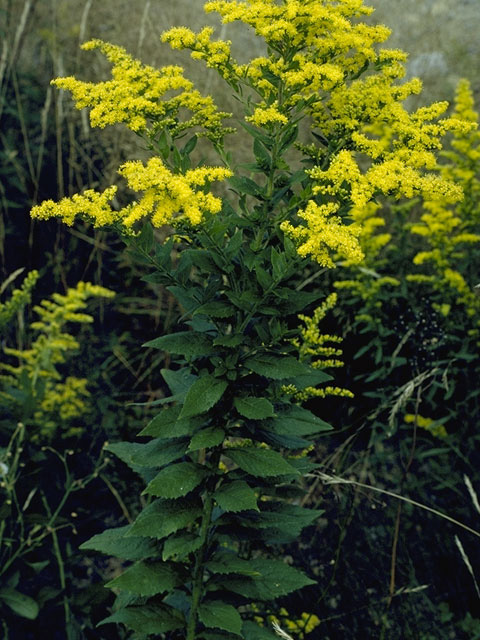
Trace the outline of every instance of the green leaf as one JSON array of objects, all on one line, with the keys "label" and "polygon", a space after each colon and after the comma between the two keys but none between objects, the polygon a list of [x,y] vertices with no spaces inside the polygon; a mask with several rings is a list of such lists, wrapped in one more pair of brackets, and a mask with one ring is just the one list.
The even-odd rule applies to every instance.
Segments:
[{"label": "green leaf", "polygon": [[212,601],[210,602],[204,602],[199,606],[198,613],[200,621],[208,628],[218,628],[239,635],[241,634],[242,626],[242,619],[235,607],[220,601]]},{"label": "green leaf", "polygon": [[284,412],[278,414],[278,416],[272,420],[269,426],[273,427],[278,434],[301,436],[306,436],[325,431],[333,430],[331,426],[308,410],[297,406],[292,406]]},{"label": "green leaf", "polygon": [[251,509],[258,511],[257,499],[254,490],[244,481],[230,481],[226,480],[216,491],[213,496],[218,505],[226,512],[238,512]]},{"label": "green leaf", "polygon": [[123,624],[134,631],[143,634],[159,634],[184,628],[185,624],[185,620],[182,614],[178,611],[165,605],[148,605],[127,607],[119,610],[100,622],[98,626],[110,623],[119,623]]},{"label": "green leaf", "polygon": [[237,577],[230,575],[226,578],[217,578],[216,583],[222,586],[226,589],[250,599],[265,601],[270,601],[307,586],[315,584],[315,582],[298,570],[279,560],[262,558],[258,558],[251,561],[251,566],[260,572],[260,577],[254,579],[240,576]]},{"label": "green leaf", "polygon": [[221,336],[217,338],[213,341],[214,346],[222,346],[231,348],[235,348],[242,344],[243,339],[241,335],[236,334],[232,334],[234,335],[229,335]]},{"label": "green leaf", "polygon": [[164,369],[160,371],[172,394],[177,395],[185,394],[197,378],[198,377],[191,373],[189,368],[185,367],[178,370]]},{"label": "green leaf", "polygon": [[145,222],[143,225],[138,236],[136,236],[135,241],[136,246],[141,250],[146,253],[150,253],[155,244],[155,240],[153,232],[153,227],[149,222]]},{"label": "green leaf", "polygon": [[254,149],[254,154],[257,160],[259,166],[264,170],[270,168],[271,164],[271,155],[258,138],[255,138],[253,147]]},{"label": "green leaf", "polygon": [[302,390],[308,387],[315,387],[319,384],[330,381],[334,378],[325,372],[320,370],[310,369],[308,373],[301,374],[286,380],[285,384],[292,384],[300,390]]},{"label": "green leaf", "polygon": [[183,583],[176,569],[165,563],[150,563],[140,562],[128,568],[119,576],[105,584],[106,588],[121,589],[143,596],[151,596],[171,590]]},{"label": "green leaf", "polygon": [[202,314],[214,318],[227,318],[233,316],[236,310],[231,305],[226,302],[217,301],[213,301],[204,304],[199,307],[194,311],[193,315]]},{"label": "green leaf", "polygon": [[129,537],[131,525],[106,530],[100,534],[95,535],[78,547],[83,550],[93,550],[111,556],[133,561],[155,556],[158,551],[156,543],[146,538],[138,537]]},{"label": "green leaf", "polygon": [[202,422],[202,418],[190,418],[179,420],[178,417],[181,410],[181,406],[173,406],[165,409],[155,416],[139,434],[139,436],[144,436],[148,435],[157,438],[177,438],[185,436],[191,436]]},{"label": "green leaf", "polygon": [[[294,125],[293,127],[288,129],[282,136],[279,143],[279,152],[280,154],[290,146],[291,146],[296,139],[298,135],[298,125]],[[302,170],[302,176],[304,173]]]},{"label": "green leaf", "polygon": [[260,266],[255,267],[255,275],[258,282],[264,291],[266,291],[271,288],[272,282],[272,278],[270,274],[264,269]]},{"label": "green leaf", "polygon": [[183,439],[165,440],[161,439],[157,439],[145,444],[124,442],[112,443],[104,448],[114,454],[136,471],[135,467],[159,467],[167,464],[181,457],[185,454],[187,441]]},{"label": "green leaf", "polygon": [[286,260],[284,254],[279,253],[273,246],[271,249],[271,260],[273,269],[273,273],[274,279],[278,282],[285,276],[287,269],[287,265]]},{"label": "green leaf", "polygon": [[242,448],[234,448],[226,449],[224,453],[243,470],[251,475],[259,477],[298,474],[298,471],[284,459],[282,455],[272,450],[250,447],[244,447]]},{"label": "green leaf", "polygon": [[172,557],[177,560],[181,560],[201,547],[202,542],[200,537],[192,533],[180,533],[182,534],[172,536],[165,540],[162,553],[162,559],[165,561]]},{"label": "green leaf", "polygon": [[262,509],[261,513],[245,513],[240,516],[241,521],[253,528],[262,529],[277,530],[290,541],[296,539],[304,528],[310,525],[318,519],[324,512],[324,510],[319,510],[309,509],[292,504],[279,502],[269,502],[262,503]]},{"label": "green leaf", "polygon": [[262,142],[267,148],[271,148],[273,142],[271,138],[263,133],[262,131],[251,125],[243,121],[239,121],[239,125],[247,131],[254,139],[258,139],[262,141]]},{"label": "green leaf", "polygon": [[244,363],[245,367],[253,372],[271,379],[284,379],[299,375],[304,375],[311,372],[311,368],[291,356],[278,356],[267,354],[262,354],[247,359]]},{"label": "green leaf", "polygon": [[194,331],[185,331],[159,337],[153,340],[146,342],[141,346],[160,349],[169,353],[179,354],[186,357],[203,356],[208,356],[215,352],[210,338],[202,333]]},{"label": "green leaf", "polygon": [[228,182],[232,186],[234,191],[240,194],[240,195],[245,194],[256,196],[262,193],[263,190],[261,186],[256,183],[252,180],[246,177],[241,177],[236,176],[229,178]]},{"label": "green leaf", "polygon": [[234,406],[241,415],[250,419],[256,419],[261,420],[275,416],[274,407],[267,399],[254,397],[234,398]]},{"label": "green leaf", "polygon": [[213,575],[218,574],[224,575],[227,574],[236,574],[255,578],[256,577],[261,577],[261,573],[256,568],[252,566],[252,561],[239,558],[232,552],[224,551],[220,551],[214,554],[213,558],[207,562],[205,566]]},{"label": "green leaf", "polygon": [[181,462],[166,467],[158,473],[155,477],[147,486],[143,493],[165,498],[176,498],[184,496],[200,484],[204,478],[209,474],[205,467],[189,462]]},{"label": "green leaf", "polygon": [[189,390],[185,399],[185,402],[179,417],[184,418],[195,416],[206,412],[216,404],[220,400],[228,385],[226,381],[214,377],[210,375],[206,375],[197,379]]},{"label": "green leaf", "polygon": [[175,532],[188,526],[201,516],[203,512],[200,502],[184,499],[180,499],[173,501],[160,499],[153,502],[144,509],[139,515],[131,527],[130,531],[126,536],[141,536],[161,539],[166,537]]},{"label": "green leaf", "polygon": [[22,617],[32,620],[38,616],[39,610],[39,606],[34,599],[12,588],[4,588],[0,590],[0,601],[3,601],[13,612]]},{"label": "green leaf", "polygon": [[192,437],[187,452],[195,451],[200,449],[214,447],[222,443],[225,437],[225,432],[221,428],[212,426],[201,430]]},{"label": "green leaf", "polygon": [[250,311],[254,308],[256,304],[262,300],[251,290],[246,290],[239,294],[232,291],[227,291],[226,294],[230,301],[237,307],[243,310]]},{"label": "green leaf", "polygon": [[198,137],[195,133],[187,142],[181,150],[181,153],[187,155],[191,153],[194,149],[195,148],[198,141]]},{"label": "green leaf", "polygon": [[275,449],[282,448],[294,450],[304,449],[312,445],[312,441],[290,434],[280,434],[265,428],[261,428],[256,430],[257,439],[260,439]]}]

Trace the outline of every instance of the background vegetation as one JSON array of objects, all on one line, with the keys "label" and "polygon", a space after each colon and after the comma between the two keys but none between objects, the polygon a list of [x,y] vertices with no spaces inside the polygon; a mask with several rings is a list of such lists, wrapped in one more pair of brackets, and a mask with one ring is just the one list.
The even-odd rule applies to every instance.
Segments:
[{"label": "background vegetation", "polygon": [[[128,523],[139,508],[132,488],[138,480],[122,466],[102,458],[103,441],[132,438],[145,422],[143,409],[126,404],[162,397],[165,392],[157,372],[169,364],[162,353],[138,349],[138,345],[173,328],[182,312],[169,294],[158,285],[141,282],[142,268],[132,256],[120,254],[118,238],[104,231],[32,222],[28,212],[37,201],[75,193],[87,186],[101,189],[116,181],[116,169],[123,159],[138,157],[135,138],[123,129],[91,130],[85,114],[74,111],[70,98],[48,86],[52,77],[73,74],[92,81],[106,72],[101,57],[79,51],[78,43],[95,36],[121,45],[150,65],[163,65],[179,59],[202,91],[214,92],[217,77],[159,42],[159,34],[170,25],[187,23],[193,29],[216,20],[203,14],[201,0],[150,0],[103,2],[3,0],[0,10],[1,49],[0,58],[0,257],[3,303],[33,268],[39,271],[39,279],[3,325],[2,346],[24,350],[37,340],[34,305],[56,293],[65,294],[82,279],[115,291],[115,298],[95,297],[89,309],[94,322],[71,324],[64,330],[78,341],[59,365],[62,380],[88,378],[89,394],[78,411],[63,418],[52,433],[33,431],[22,430],[29,389],[19,383],[16,404],[1,398],[0,446],[3,480],[0,507],[4,559],[15,551],[15,561],[0,578],[2,632],[6,638],[119,638],[119,631],[110,626],[93,629],[111,604],[101,582],[116,575],[116,563],[79,552],[78,544],[106,527]],[[480,638],[479,595],[474,573],[480,562],[478,538],[430,512],[379,493],[378,489],[407,496],[478,530],[479,514],[468,488],[480,489],[478,433],[478,338],[473,333],[479,309],[469,316],[452,292],[441,289],[439,280],[427,288],[405,284],[421,242],[407,227],[424,213],[418,208],[385,207],[383,211],[393,241],[365,269],[402,281],[399,288],[380,287],[374,297],[341,289],[340,301],[327,323],[333,333],[344,333],[344,366],[335,381],[355,392],[355,400],[315,400],[311,406],[336,427],[335,435],[327,435],[316,454],[329,478],[312,478],[308,504],[325,509],[325,516],[286,552],[316,573],[320,587],[304,591],[309,610],[322,621],[306,637],[331,639],[390,638]],[[390,44],[410,52],[409,75],[421,75],[425,88],[421,100],[452,99],[459,78],[469,78],[476,98],[480,87],[478,30],[480,19],[476,0],[439,0],[428,2],[373,0],[377,10],[371,19],[394,29]],[[470,290],[480,281],[475,244],[463,248],[462,269]],[[253,46],[243,30],[220,28],[220,36],[234,39],[238,59]],[[377,277],[361,271],[338,271],[332,281],[354,279],[370,290]],[[469,232],[478,233],[477,192],[472,191],[470,218]],[[292,596],[284,605],[300,616],[306,604]],[[413,424],[407,416],[419,414],[428,422]],[[442,315],[441,304],[450,304],[454,315]],[[13,366],[13,357],[3,354],[4,364]],[[226,102],[220,107],[235,111],[236,105]],[[39,407],[30,406],[29,421]]]}]

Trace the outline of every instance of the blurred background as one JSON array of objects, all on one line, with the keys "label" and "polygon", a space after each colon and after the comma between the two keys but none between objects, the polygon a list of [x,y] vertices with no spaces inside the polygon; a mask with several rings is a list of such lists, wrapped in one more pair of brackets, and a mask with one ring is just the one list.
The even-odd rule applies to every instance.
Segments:
[{"label": "blurred background", "polygon": [[[216,25],[218,37],[234,41],[233,54],[241,61],[262,53],[259,44],[246,29],[235,24],[221,26],[214,14],[204,15],[201,0],[0,0],[0,282],[24,268],[16,286],[31,268],[41,273],[34,292],[34,303],[85,280],[116,290],[115,304],[97,303],[94,327],[82,329],[80,354],[75,359],[74,374],[87,377],[92,386],[91,425],[74,445],[96,456],[104,439],[132,439],[143,421],[143,409],[126,408],[126,403],[159,397],[159,369],[169,364],[162,353],[151,354],[137,346],[169,330],[181,314],[172,297],[159,286],[142,282],[143,267],[125,254],[118,235],[78,224],[71,228],[55,221],[33,223],[28,214],[33,205],[47,198],[57,199],[88,187],[100,190],[118,181],[117,168],[125,160],[143,156],[136,136],[124,128],[90,129],[87,112],[76,111],[69,95],[50,87],[50,79],[70,74],[91,82],[109,77],[109,65],[99,53],[80,51],[79,44],[95,37],[122,46],[149,65],[181,64],[200,90],[214,95],[221,108],[235,112],[237,104],[229,98],[215,73],[190,59],[188,52],[174,52],[159,40],[161,32],[177,24],[197,29],[205,25]],[[404,583],[418,585],[414,596],[396,599],[387,615],[384,607],[396,503],[387,507],[383,499],[366,500],[364,495],[335,489],[329,493],[326,517],[299,545],[289,550],[299,564],[318,573],[322,594],[309,593],[324,624],[307,637],[335,640],[378,638],[382,640],[472,640],[480,638],[480,604],[473,583],[454,546],[452,528],[446,545],[443,522],[433,517],[423,522],[409,504],[405,509],[405,537],[401,561]],[[369,0],[376,12],[367,20],[388,25],[393,33],[386,45],[409,52],[408,75],[422,78],[424,93],[412,99],[411,108],[437,100],[452,101],[459,78],[469,78],[477,104],[480,97],[480,0]],[[444,511],[461,505],[459,518],[468,519],[473,507],[458,486],[465,471],[479,469],[474,439],[450,476],[452,451],[430,442],[419,469],[419,496]],[[124,523],[125,514],[134,513],[141,485],[120,466],[111,468],[109,479],[78,501],[78,542],[107,527]],[[78,624],[67,638],[124,638],[111,629],[95,630],[89,620],[102,619],[109,604],[99,585],[108,573],[119,569],[100,559],[86,561],[65,533],[63,544],[72,592],[97,582],[98,588],[82,598],[70,597]],[[367,463],[358,453],[369,483],[395,488],[395,475],[408,455],[408,441],[381,443]],[[46,607],[40,636],[33,623],[23,620],[11,634],[13,640],[50,637],[66,640],[47,612],[57,610]],[[35,317],[28,306],[24,319],[7,334],[6,345],[28,344],[28,321]],[[319,455],[341,456],[349,440],[327,443]],[[235,150],[239,158],[249,153],[240,136]],[[302,613],[308,606],[293,598],[288,607]],[[468,554],[478,559],[478,545],[469,537]],[[317,502],[325,507],[318,485]],[[471,526],[478,528],[478,518],[472,517]],[[445,494],[431,496],[431,488]],[[478,487],[478,470],[473,481]]]}]

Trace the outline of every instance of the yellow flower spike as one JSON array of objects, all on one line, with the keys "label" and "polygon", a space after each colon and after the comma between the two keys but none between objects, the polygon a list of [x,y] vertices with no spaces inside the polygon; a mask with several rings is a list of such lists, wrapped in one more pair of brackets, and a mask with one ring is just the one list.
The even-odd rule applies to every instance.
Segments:
[{"label": "yellow flower spike", "polygon": [[15,289],[8,300],[4,303],[0,303],[0,332],[4,327],[8,327],[10,322],[15,315],[20,311],[30,302],[32,291],[39,277],[38,271],[33,270],[28,273],[19,289]]}]

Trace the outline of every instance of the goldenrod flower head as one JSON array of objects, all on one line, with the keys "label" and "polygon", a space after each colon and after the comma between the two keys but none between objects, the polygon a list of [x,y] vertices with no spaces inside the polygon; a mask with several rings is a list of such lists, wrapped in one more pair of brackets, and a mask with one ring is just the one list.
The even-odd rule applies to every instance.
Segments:
[{"label": "goldenrod flower head", "polygon": [[194,59],[204,60],[208,68],[216,68],[224,78],[228,79],[233,75],[234,61],[231,60],[231,55],[230,48],[231,42],[222,40],[212,41],[211,38],[215,30],[210,27],[205,27],[197,34],[185,27],[175,27],[163,32],[161,38],[163,42],[168,42],[173,49],[189,49],[192,51],[191,56]]},{"label": "goldenrod flower head", "polygon": [[215,180],[224,180],[232,175],[231,171],[221,167],[201,167],[188,171],[184,174],[173,174],[162,162],[159,158],[155,157],[149,160],[145,166],[139,161],[125,163],[119,170],[120,174],[126,178],[128,184],[133,190],[145,192],[143,198],[122,210],[122,224],[127,228],[131,227],[137,221],[150,215],[153,226],[160,227],[166,224],[174,222],[179,218],[186,218],[189,223],[196,225],[200,224],[206,214],[217,214],[221,209],[221,200],[210,193],[206,194],[195,189]]},{"label": "goldenrod flower head", "polygon": [[287,116],[281,113],[278,109],[278,103],[274,102],[272,105],[268,106],[264,104],[256,107],[252,116],[244,118],[258,127],[269,126],[278,123],[287,124],[288,120]]},{"label": "goldenrod flower head", "polygon": [[[65,295],[55,293],[48,299],[43,300],[33,309],[39,319],[31,323],[30,328],[39,334],[28,349],[4,349],[5,354],[18,359],[20,365],[16,366],[0,363],[0,369],[9,373],[9,386],[13,388],[24,389],[26,379],[31,386],[31,392],[36,402],[33,418],[41,425],[41,433],[45,436],[51,437],[61,421],[66,421],[79,416],[88,409],[84,399],[88,397],[87,380],[72,376],[63,379],[57,365],[64,363],[71,352],[77,349],[79,345],[75,337],[66,331],[66,325],[73,322],[83,324],[93,322],[92,316],[83,312],[87,305],[87,300],[92,297],[114,297],[114,292],[101,286],[81,281],[75,288],[68,289]],[[18,403],[18,396],[12,394],[4,393],[8,401],[13,404]],[[68,431],[66,435],[73,435]]]},{"label": "goldenrod flower head", "polygon": [[[222,130],[222,119],[230,115],[217,110],[210,96],[205,97],[193,88],[193,83],[183,76],[183,69],[178,66],[166,66],[159,69],[146,65],[133,58],[121,47],[95,39],[85,43],[82,48],[86,50],[99,49],[112,64],[112,79],[105,82],[94,83],[84,82],[72,77],[57,78],[53,82],[57,87],[71,91],[78,109],[89,107],[91,126],[103,127],[117,123],[123,123],[134,132],[142,132],[154,121],[157,127],[161,122],[170,127],[174,136],[188,127],[199,126],[204,130],[199,133],[215,140],[220,139],[227,130]],[[193,117],[189,120],[177,123],[179,112],[182,107],[193,111]]]},{"label": "goldenrod flower head", "polygon": [[31,209],[31,218],[45,220],[54,217],[61,218],[63,222],[69,226],[73,225],[76,216],[81,215],[85,216],[93,221],[95,227],[100,227],[112,225],[120,219],[120,213],[114,210],[109,203],[114,197],[118,187],[112,186],[100,193],[90,189],[81,194],[75,194],[69,198],[63,198],[57,203],[52,200],[47,200]]},{"label": "goldenrod flower head", "polygon": [[14,316],[30,302],[32,291],[39,277],[38,271],[32,270],[26,276],[20,288],[13,291],[9,299],[5,302],[0,304],[0,331],[7,327]]},{"label": "goldenrod flower head", "polygon": [[319,205],[311,199],[305,209],[298,211],[298,216],[307,222],[295,227],[287,221],[281,224],[281,229],[296,242],[299,255],[305,257],[310,255],[313,259],[323,266],[333,268],[335,264],[331,256],[331,251],[340,255],[340,256],[356,263],[362,260],[363,256],[358,239],[361,229],[356,225],[345,225],[338,216],[332,216],[338,209],[338,204],[332,203]]},{"label": "goldenrod flower head", "polygon": [[152,157],[145,166],[141,161],[125,162],[118,171],[126,180],[131,189],[144,192],[142,199],[119,210],[114,210],[108,202],[116,194],[116,187],[112,186],[100,193],[90,190],[85,191],[82,195],[76,194],[70,198],[64,198],[57,203],[49,199],[31,210],[32,218],[46,219],[59,216],[67,225],[72,225],[76,216],[81,215],[92,221],[95,227],[110,226],[118,223],[127,234],[136,222],[150,216],[153,226],[160,227],[184,218],[192,225],[199,225],[207,214],[217,214],[221,209],[221,200],[210,193],[205,193],[196,189],[216,180],[224,180],[232,175],[231,171],[221,167],[200,167],[182,174],[173,174],[158,157]]}]

